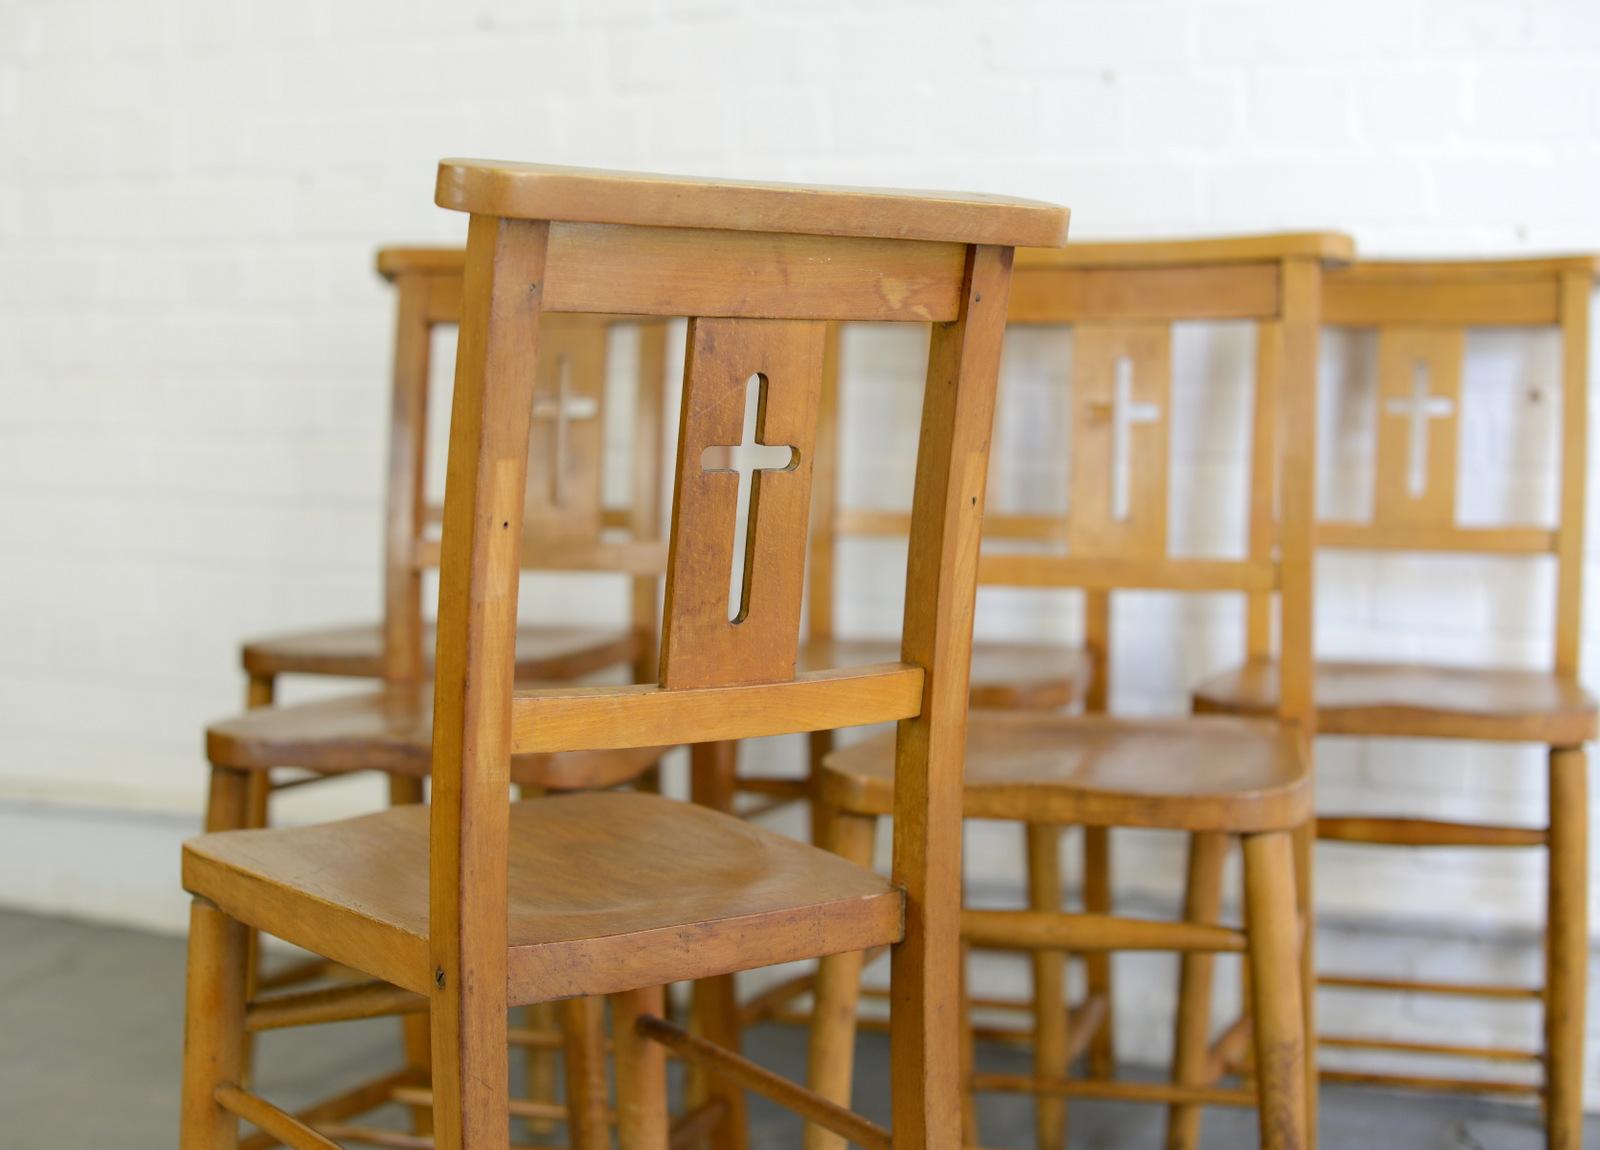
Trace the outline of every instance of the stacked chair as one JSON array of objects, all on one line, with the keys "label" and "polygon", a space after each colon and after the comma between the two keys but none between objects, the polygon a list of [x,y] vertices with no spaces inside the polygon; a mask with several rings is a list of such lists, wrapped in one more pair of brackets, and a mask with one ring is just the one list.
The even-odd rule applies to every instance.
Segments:
[{"label": "stacked chair", "polygon": [[[1553,557],[1552,655],[1545,670],[1320,659],[1315,666],[1316,728],[1323,735],[1535,743],[1548,748],[1548,815],[1543,826],[1496,825],[1414,817],[1322,814],[1316,828],[1322,841],[1389,846],[1542,850],[1548,859],[1545,978],[1536,986],[1487,985],[1329,974],[1320,983],[1341,992],[1462,996],[1543,1003],[1543,1048],[1523,1050],[1332,1033],[1322,1037],[1332,1047],[1542,1066],[1543,1084],[1502,1078],[1447,1078],[1347,1070],[1327,1073],[1334,1080],[1439,1090],[1539,1095],[1544,1103],[1549,1147],[1577,1147],[1581,1141],[1583,1052],[1588,944],[1587,762],[1584,744],[1596,736],[1596,701],[1578,682],[1582,614],[1591,300],[1600,263],[1594,258],[1441,262],[1362,262],[1330,272],[1325,287],[1324,320],[1329,326],[1377,332],[1376,445],[1370,519],[1318,523],[1319,547],[1394,554],[1458,553],[1506,557]],[[1468,333],[1497,327],[1555,332],[1560,348],[1558,377],[1547,390],[1559,398],[1561,447],[1557,467],[1558,508],[1555,524],[1464,525],[1458,518],[1458,447],[1462,426],[1462,366]],[[1199,687],[1194,706],[1206,714],[1270,714],[1280,707],[1280,671],[1255,624],[1247,664]]]},{"label": "stacked chair", "polygon": [[[389,431],[383,619],[377,624],[343,625],[246,642],[243,652],[252,709],[207,730],[207,751],[214,768],[248,772],[245,810],[213,802],[206,823],[210,830],[267,826],[270,794],[371,769],[387,775],[392,803],[421,803],[430,764],[434,627],[424,616],[424,573],[439,565],[438,511],[426,499],[430,356],[437,329],[460,322],[464,257],[462,249],[389,248],[378,253],[378,271],[395,286],[397,316]],[[536,570],[613,572],[631,577],[631,616],[623,626],[522,625],[516,635],[516,673],[520,681],[567,681],[625,673],[632,682],[654,664],[657,591],[667,552],[659,530],[666,327],[619,317],[565,315],[554,318],[541,332],[529,446],[536,460],[526,483],[524,567]],[[602,506],[603,441],[609,332],[623,322],[638,329],[639,353],[631,451],[630,507]],[[524,793],[595,789],[649,778],[660,752],[646,748],[520,756],[512,765],[512,776]],[[407,1019],[407,1069],[329,1098],[315,1113],[330,1121],[342,1120],[426,1083],[427,1019]],[[554,1100],[553,1008],[530,1010],[531,1027],[515,1035],[528,1049],[530,1097],[518,1108],[538,1123],[562,1115]],[[305,703],[273,706],[277,677],[290,674],[380,679],[375,689]],[[256,991],[284,990],[342,973],[318,958],[252,979]],[[280,1018],[287,1018],[300,996],[275,1003]],[[588,1039],[569,1025],[565,1046]]]},{"label": "stacked chair", "polygon": [[[1065,1141],[1063,1098],[1092,1096],[1169,1102],[1174,1130],[1193,1127],[1200,1103],[1258,1105],[1262,1147],[1305,1147],[1314,1128],[1315,1081],[1308,1049],[1312,999],[1302,991],[1309,960],[1312,517],[1316,374],[1321,281],[1325,266],[1349,260],[1352,246],[1343,236],[1312,234],[1164,244],[1080,245],[1058,252],[1019,252],[1009,317],[1017,325],[1070,325],[1073,332],[1070,492],[1067,518],[1042,535],[1049,549],[985,554],[978,577],[991,585],[1088,589],[1091,643],[1104,654],[1109,642],[1109,595],[1127,589],[1269,594],[1279,606],[1282,700],[1269,723],[1206,718],[1140,720],[1054,714],[974,712],[969,726],[964,803],[966,817],[1020,821],[1029,831],[1030,908],[1014,911],[966,909],[961,932],[969,945],[1033,951],[1035,1074],[1020,1078],[963,1071],[968,1143],[976,1141],[974,1094],[1018,1090],[1038,1095],[1038,1145],[1057,1150]],[[1172,324],[1181,320],[1254,322],[1257,332],[1255,400],[1244,410],[1255,430],[1245,555],[1227,559],[1173,556],[1168,544]],[[1209,982],[1211,953],[1244,951],[1252,976],[1256,1090],[1225,1088],[1208,1072],[1205,1019],[1188,1010],[1177,1021],[1177,1057],[1171,1085],[1125,1082],[1094,1065],[1090,1078],[1067,1078],[1068,1065],[1109,1027],[1109,971],[1070,1016],[1065,1003],[1064,965],[1067,952],[1103,955],[1118,950],[1181,950],[1186,984]],[[1058,841],[1061,827],[1169,829],[1190,834],[1190,883],[1184,922],[1171,924],[1114,917],[1109,905],[1064,912]],[[820,794],[831,847],[858,862],[871,858],[874,823],[892,812],[896,767],[891,740],[873,737],[824,760]],[[847,1100],[862,955],[825,959],[817,983],[810,1058],[813,1082],[838,1102]],[[1243,931],[1217,925],[1219,892],[1209,865],[1233,835],[1244,840],[1246,905]],[[838,1145],[832,1134],[813,1129],[812,1148]],[[1203,408],[1225,409],[1220,395]]]},{"label": "stacked chair", "polygon": [[[631,1148],[669,1145],[664,1056],[668,1049],[738,1086],[763,1091],[862,1146],[959,1147],[960,796],[972,618],[989,433],[1014,246],[1060,245],[1066,211],[1026,201],[712,183],[467,161],[441,165],[438,202],[470,214],[443,529],[431,748],[432,801],[311,828],[246,828],[250,769],[213,762],[212,827],[184,849],[184,885],[193,895],[181,1145],[187,1150],[236,1146],[241,1117],[296,1150],[336,1146],[337,1125],[294,1117],[245,1086],[243,1036],[275,1012],[248,994],[248,930],[263,930],[371,977],[321,998],[322,1014],[428,1011],[432,1085],[407,1097],[431,1110],[431,1144],[447,1150],[508,1145],[507,1008],[533,1002],[611,998],[621,1144]],[[517,578],[524,558],[530,426],[543,372],[535,367],[545,313],[690,316],[658,678],[640,686],[516,687]],[[803,566],[826,321],[932,322],[899,660],[874,666],[796,672]],[[597,792],[509,802],[519,763],[557,756],[626,753],[883,722],[898,723],[894,879],[708,809],[645,793]],[[880,946],[893,948],[893,1135],[664,1020],[665,984]],[[707,450],[737,443],[750,378],[759,378],[758,443],[789,448],[787,463],[754,476],[745,554],[732,548],[738,483],[705,463]],[[575,1145],[604,1145],[580,1116],[604,1111],[594,1074],[569,1070]],[[729,582],[737,565],[743,586],[730,617]]]},{"label": "stacked chair", "polygon": [[[206,833],[184,847],[183,884],[193,897],[181,1139],[183,1150],[509,1147],[516,1119],[573,1147],[746,1149],[746,1094],[764,1094],[805,1118],[807,1150],[948,1150],[976,1145],[983,1095],[1030,1095],[1039,1150],[1065,1150],[1071,1098],[1164,1104],[1169,1150],[1196,1146],[1205,1106],[1253,1107],[1266,1150],[1315,1146],[1319,1047],[1538,1065],[1543,1082],[1323,1069],[1322,1080],[1539,1096],[1552,1149],[1580,1145],[1587,949],[1586,741],[1596,736],[1596,701],[1579,686],[1590,302],[1595,259],[1357,263],[1348,237],[1318,233],[1064,247],[1066,211],[1025,200],[699,181],[481,161],[443,162],[436,202],[470,217],[467,249],[386,248],[377,261],[397,300],[381,620],[254,640],[243,647],[249,710],[207,730],[211,777]],[[1541,986],[1454,984],[1315,972],[1312,846],[1319,839],[1350,844],[1544,850],[1550,867]],[[1312,627],[1317,549],[1554,557],[1554,653],[1547,671],[1318,659]],[[1560,342],[1561,449],[1556,523],[1463,525],[1456,504],[1464,346],[1478,328],[1547,328]],[[1315,811],[1312,763],[1316,735],[1531,742],[1548,748],[1549,816],[1537,827]],[[911,510],[848,504],[839,473],[844,324],[931,325]],[[1214,371],[1198,379],[1190,408],[1249,445],[1236,554],[1174,553],[1174,504],[1229,499],[1175,483],[1173,325],[1251,324],[1256,351],[1248,404]],[[995,393],[1006,326],[1071,331],[1065,512],[984,511]],[[1129,591],[1228,595],[1240,604],[1242,665],[1201,683],[1190,713],[1155,719],[1116,712],[1114,598]],[[1317,511],[1318,342],[1324,328],[1376,331],[1376,445],[1371,518]],[[251,1089],[251,1037],[263,1030],[391,1015],[404,1018],[401,1065],[293,1114]],[[1466,995],[1543,1004],[1543,1047],[1526,1051],[1317,1030],[1317,986],[1336,992]],[[1127,1079],[1116,1067],[1113,956],[1120,951],[1177,951],[1180,975],[1169,1080]],[[1109,846],[1116,827],[1179,831],[1189,848],[1181,917],[1167,922],[1116,913]],[[898,637],[845,634],[836,609],[839,549],[862,536],[906,540],[905,608]],[[518,624],[519,578],[525,570],[607,573],[631,579],[627,619],[612,627]],[[972,640],[978,586],[1081,597],[1084,645]],[[887,950],[893,1132],[850,1111],[856,1052],[865,965]],[[964,901],[963,819],[1020,823],[1026,843],[1026,906],[1008,910]],[[608,346],[624,325],[640,339],[627,506],[601,499]],[[388,776],[389,809],[321,826],[271,827],[271,794],[359,771]],[[444,508],[426,499],[429,362],[437,328],[459,329]],[[809,1081],[793,1084],[742,1057],[741,1030],[767,1018],[806,1023]],[[1021,1002],[968,993],[964,970],[974,949],[1026,952],[1032,993]],[[736,769],[740,741],[796,733],[810,740],[804,775],[755,778]],[[668,321],[689,319],[675,451],[664,454]],[[361,692],[286,706],[275,699],[285,674],[369,679]],[[1242,957],[1245,1011],[1217,1027],[1212,1004],[1217,953]],[[992,1034],[1031,1048],[1031,1074],[980,1068],[977,1040]],[[748,816],[797,801],[810,805],[810,845],[755,825]],[[816,965],[740,1004],[735,974],[808,959]],[[690,803],[661,796],[660,756],[689,747]],[[258,972],[256,931],[311,951],[310,962]],[[1069,828],[1083,834],[1082,901],[1068,910],[1061,849]],[[1236,840],[1243,856],[1241,922],[1224,922],[1224,867]],[[974,1005],[1024,1011],[1023,1029],[977,1026]],[[511,1095],[508,1047],[529,1049],[527,1097]],[[666,1012],[671,982],[694,984],[687,1028]],[[893,828],[893,875],[872,870],[879,823]],[[666,1056],[688,1067],[681,1106],[668,1108]],[[395,1102],[407,1109],[409,1130],[362,1117]],[[424,612],[424,577],[439,570],[437,625]],[[661,479],[671,464],[671,526],[663,533]],[[836,730],[895,724],[842,746]],[[1068,1001],[1072,961],[1083,963],[1082,996]]]}]

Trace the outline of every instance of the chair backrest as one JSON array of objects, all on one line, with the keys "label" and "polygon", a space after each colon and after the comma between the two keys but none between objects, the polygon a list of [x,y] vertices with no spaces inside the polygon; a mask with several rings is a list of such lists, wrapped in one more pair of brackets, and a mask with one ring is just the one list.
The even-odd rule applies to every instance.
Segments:
[{"label": "chair backrest", "polygon": [[[467,1059],[483,1054],[482,1089],[504,1090],[507,771],[510,753],[709,742],[898,721],[895,874],[907,897],[907,937],[894,954],[896,1078],[895,1135],[915,1145],[951,1146],[958,1130],[957,1027],[961,781],[974,581],[994,389],[1014,245],[1064,243],[1066,211],[1029,201],[686,180],[472,161],[441,164],[437,202],[471,213],[446,492],[434,725],[430,932],[436,968],[434,1026],[473,1026]],[[530,421],[542,314],[568,311],[689,317],[658,684],[633,687],[514,690],[511,658]],[[910,538],[901,662],[876,667],[794,673],[825,321],[850,319],[933,323]],[[740,475],[705,467],[706,452],[739,442],[749,380],[759,385],[756,444],[780,450],[754,469],[744,555],[732,553]],[[730,620],[729,580],[733,563],[743,570],[740,607]]]},{"label": "chair backrest", "polygon": [[[1553,665],[1557,674],[1576,679],[1581,643],[1591,300],[1600,265],[1600,256],[1457,261],[1364,261],[1329,272],[1325,285],[1323,322],[1331,327],[1376,330],[1377,350],[1376,450],[1374,454],[1371,517],[1364,521],[1322,519],[1316,528],[1319,547],[1390,552],[1472,553],[1505,556],[1555,556],[1556,585]],[[1470,525],[1459,522],[1457,502],[1465,351],[1469,331],[1499,328],[1556,330],[1560,343],[1560,442],[1556,523]]]},{"label": "chair backrest", "polygon": [[[1286,429],[1282,442],[1299,444],[1315,426],[1314,390],[1319,284],[1324,266],[1351,259],[1353,245],[1343,235],[1312,233],[1166,242],[1086,243],[1055,251],[1018,251],[1007,320],[1011,326],[1068,326],[1073,331],[1069,499],[1060,515],[988,513],[984,539],[1028,546],[1019,552],[988,547],[978,570],[979,584],[1086,590],[1086,640],[1095,665],[1087,706],[1102,711],[1106,705],[1111,593],[1119,588],[1244,592],[1251,600],[1249,645],[1263,651],[1271,642],[1271,602],[1279,599],[1285,655],[1284,717],[1308,723],[1310,718],[1311,505],[1314,458],[1297,448],[1277,475],[1278,427]],[[1179,558],[1168,555],[1170,408],[1172,325],[1178,321],[1255,321],[1258,336],[1246,555],[1238,559]],[[835,541],[846,536],[904,536],[908,519],[897,511],[838,507],[831,475],[819,496],[818,527],[812,544],[808,619],[816,635],[832,633]],[[832,370],[823,403],[829,435],[818,462],[836,457],[837,343],[827,357]],[[1275,546],[1275,501],[1281,498],[1286,520],[1281,546]]]},{"label": "chair backrest", "polygon": [[[539,348],[541,381],[530,432],[531,447],[542,468],[529,474],[524,524],[529,543],[522,558],[527,569],[617,571],[633,576],[631,624],[643,637],[644,660],[635,674],[650,674],[660,577],[665,567],[665,547],[660,537],[663,408],[667,332],[664,323],[617,316],[562,315],[543,328]],[[427,467],[430,363],[436,331],[460,323],[465,250],[458,247],[385,247],[377,253],[377,271],[395,286],[397,305],[386,504],[384,674],[389,681],[418,681],[423,673],[423,574],[439,563],[441,508],[428,502]],[[603,506],[603,428],[610,331],[623,323],[639,326],[639,352],[628,505],[616,508]]]}]

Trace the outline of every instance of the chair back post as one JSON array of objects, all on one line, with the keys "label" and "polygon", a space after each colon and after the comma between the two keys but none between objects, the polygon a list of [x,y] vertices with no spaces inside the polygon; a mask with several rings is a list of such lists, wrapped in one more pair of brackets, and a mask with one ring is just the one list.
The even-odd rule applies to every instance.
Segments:
[{"label": "chair back post", "polygon": [[1554,660],[1556,673],[1575,682],[1579,678],[1582,636],[1583,576],[1587,491],[1587,444],[1591,303],[1595,280],[1594,270],[1568,269],[1561,274],[1558,299],[1562,373],[1560,504],[1556,551],[1558,564]]},{"label": "chair back post", "polygon": [[[1278,555],[1280,647],[1280,718],[1298,727],[1308,738],[1315,730],[1313,629],[1315,565],[1314,547],[1317,422],[1317,372],[1321,324],[1322,266],[1310,258],[1289,258],[1281,263],[1281,308],[1276,337],[1282,368],[1280,377],[1257,380],[1257,387],[1276,391],[1279,414],[1274,429],[1281,438],[1281,448],[1276,452],[1279,510]],[[1269,476],[1264,483],[1253,477],[1252,484],[1271,492],[1273,485]]]},{"label": "chair back post", "polygon": [[902,660],[925,668],[921,713],[898,724],[892,878],[906,893],[907,935],[892,957],[891,1042],[893,1121],[896,1146],[959,1147],[961,1124],[959,988],[963,769],[977,564],[988,468],[988,454],[1013,255],[1012,249],[978,245],[969,249],[959,314],[954,322],[933,325],[926,382],[908,551]]},{"label": "chair back post", "polygon": [[[427,426],[427,404],[433,322],[431,313],[432,277],[426,270],[404,266],[384,273],[392,276],[398,295],[392,382],[385,516],[385,597],[383,649],[384,679],[390,682],[418,682],[423,674],[424,657],[422,633],[422,573],[414,561],[416,540],[422,528],[426,497],[423,467]],[[384,271],[385,256],[400,253],[380,252],[380,271]]]},{"label": "chair back post", "polygon": [[[434,983],[430,1006],[435,1049],[451,1031],[462,1069],[435,1082],[436,1115],[505,1115],[507,1106],[506,1033],[507,860],[510,716],[526,475],[548,223],[472,215],[469,229],[451,423],[440,572],[430,843],[430,945]],[[462,1121],[441,1120],[439,1150],[505,1144],[505,1127],[463,1131],[463,1144],[454,1144]]]}]

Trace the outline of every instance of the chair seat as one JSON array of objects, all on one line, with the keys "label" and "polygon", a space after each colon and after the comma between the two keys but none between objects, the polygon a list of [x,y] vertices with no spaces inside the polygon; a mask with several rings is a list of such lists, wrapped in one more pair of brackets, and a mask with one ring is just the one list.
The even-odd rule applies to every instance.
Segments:
[{"label": "chair seat", "polygon": [[[250,770],[291,767],[329,775],[369,769],[424,778],[431,770],[432,692],[431,685],[416,688],[396,687],[328,700],[253,709],[207,727],[206,752],[213,766]],[[556,790],[585,790],[614,786],[634,779],[654,764],[668,748],[636,748],[624,750],[580,751],[513,756],[512,777],[517,784]]]},{"label": "chair seat", "polygon": [[[1577,683],[1547,672],[1350,661],[1327,661],[1316,664],[1315,681],[1319,733],[1541,742],[1557,745],[1575,745],[1596,737],[1596,700]],[[1277,705],[1279,674],[1273,661],[1255,661],[1203,683],[1193,696],[1197,711],[1250,715],[1272,713]]]},{"label": "chair seat", "polygon": [[[335,626],[245,641],[242,648],[242,662],[246,673],[263,676],[299,674],[379,679],[383,673],[383,631],[380,623]],[[636,631],[572,626],[524,625],[517,630],[517,678],[569,680],[632,661],[641,650],[641,637]],[[422,640],[427,666],[431,667],[437,637],[432,623],[425,625]]]},{"label": "chair seat", "polygon": [[[616,992],[893,943],[903,934],[902,894],[882,877],[832,854],[702,807],[641,793],[612,792],[551,797],[510,805],[508,972],[514,1002]],[[426,993],[433,983],[429,949],[428,807],[408,806],[326,825],[210,833],[184,844],[183,885],[245,923],[403,987]]]},{"label": "chair seat", "polygon": [[[1093,671],[1086,651],[1061,644],[977,641],[973,645],[970,680],[972,707],[1002,710],[1052,710],[1070,706],[1082,700]],[[801,670],[816,670],[899,661],[901,653],[899,639],[849,639],[831,638],[810,641],[802,645],[799,661]]]},{"label": "chair seat", "polygon": [[[974,712],[969,719],[965,766],[964,811],[966,817],[1093,825],[1254,832],[1295,828],[1312,815],[1309,766],[1297,733],[1274,722],[1216,717],[1140,720],[998,712]],[[894,733],[885,732],[826,756],[821,791],[829,804],[860,813],[887,815],[893,810]]]}]

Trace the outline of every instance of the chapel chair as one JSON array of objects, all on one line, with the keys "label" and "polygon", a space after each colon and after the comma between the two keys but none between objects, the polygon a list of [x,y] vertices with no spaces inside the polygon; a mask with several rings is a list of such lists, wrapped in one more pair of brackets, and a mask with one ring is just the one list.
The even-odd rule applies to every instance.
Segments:
[{"label": "chapel chair", "polygon": [[[1021,822],[1028,833],[1029,910],[964,910],[961,935],[969,947],[1028,950],[1033,955],[1033,1075],[981,1074],[972,1064],[973,1021],[965,1007],[964,1117],[969,1145],[977,1140],[975,1094],[1017,1091],[1035,1096],[1038,1146],[1058,1150],[1066,1144],[1064,1099],[1082,1096],[1169,1103],[1173,1130],[1194,1125],[1199,1104],[1257,1106],[1263,1147],[1279,1150],[1313,1145],[1316,1106],[1307,1035],[1313,1033],[1310,997],[1302,992],[1309,957],[1311,505],[1312,455],[1304,446],[1313,431],[1320,281],[1325,266],[1350,259],[1351,243],[1335,233],[1156,243],[1085,244],[1057,252],[1018,251],[1009,324],[1071,326],[1070,474],[1066,518],[1047,538],[1066,549],[984,552],[977,575],[983,585],[1085,589],[1102,662],[1111,631],[1108,597],[1115,591],[1270,592],[1279,607],[1284,702],[1269,721],[974,712],[968,728],[964,816]],[[1068,953],[1106,957],[1118,950],[1180,950],[1184,983],[1209,981],[1214,952],[1242,952],[1250,969],[1257,1058],[1255,1090],[1227,1087],[1207,1073],[1207,1020],[1193,1011],[1177,1019],[1177,1055],[1170,1084],[1127,1082],[1092,1062],[1088,1076],[1068,1077],[1071,1064],[1109,1031],[1110,971],[1088,984],[1086,998],[1069,1012],[1064,977]],[[1172,326],[1177,321],[1251,321],[1257,327],[1254,402],[1240,403],[1212,375],[1201,382],[1208,439],[1231,411],[1258,428],[1245,497],[1242,558],[1171,554],[1168,511],[1177,500],[1192,519],[1202,499],[1225,499],[1197,475],[1175,484],[1171,462]],[[1070,826],[1163,828],[1190,835],[1190,884],[1183,923],[1115,917],[1110,903],[1064,912],[1058,835]],[[830,847],[859,863],[871,859],[876,821],[891,814],[897,773],[890,743],[877,735],[827,756],[821,774],[821,807]],[[838,1103],[848,1102],[863,954],[827,958],[818,975],[810,1057],[811,1086]],[[1242,930],[1217,924],[1219,892],[1198,882],[1230,836],[1245,841],[1245,912]],[[832,1132],[810,1128],[809,1150],[839,1146]]]},{"label": "chapel chair", "polygon": [[[398,317],[390,437],[384,618],[376,627],[339,629],[245,646],[255,707],[207,728],[207,755],[214,767],[249,772],[249,797],[244,812],[214,803],[206,822],[209,831],[268,825],[270,794],[368,770],[386,774],[393,804],[422,802],[431,757],[433,626],[423,618],[423,576],[439,563],[438,515],[426,506],[428,366],[434,329],[461,318],[464,253],[461,249],[388,249],[379,252],[378,268],[398,286]],[[665,325],[617,317],[560,315],[541,331],[538,383],[530,423],[530,449],[537,464],[528,475],[524,517],[524,567],[531,570],[616,573],[629,578],[632,618],[622,630],[542,625],[517,628],[517,678],[576,679],[622,668],[633,682],[653,676],[656,602],[667,549],[660,535]],[[631,748],[516,756],[510,774],[524,794],[596,789],[637,782],[650,786],[661,749]],[[640,356],[632,423],[630,508],[606,508],[602,499],[608,336],[623,322],[639,330]],[[573,1057],[573,1035],[561,1039],[553,1006],[539,1004],[513,1038],[527,1050],[529,1118],[540,1133],[561,1114],[555,1103],[556,1045]],[[271,705],[273,675],[289,672],[378,677],[381,684],[340,696],[289,705]],[[257,976],[252,942],[252,990],[281,991],[342,974],[320,958],[281,966]],[[407,1019],[408,1066],[413,1079],[426,1079],[426,1020]],[[322,1104],[320,1115],[339,1119],[371,1106],[375,1092],[359,1089]],[[356,659],[357,646],[371,642],[373,649]]]},{"label": "chapel chair", "polygon": [[[1347,1068],[1323,1070],[1324,1080],[1451,1091],[1540,1096],[1544,1104],[1549,1148],[1576,1148],[1581,1141],[1588,927],[1587,742],[1596,737],[1596,700],[1579,684],[1587,469],[1590,303],[1600,259],[1588,256],[1533,260],[1360,262],[1327,276],[1323,321],[1334,328],[1376,330],[1376,457],[1369,519],[1323,518],[1316,527],[1319,547],[1394,555],[1440,553],[1554,558],[1553,656],[1546,670],[1389,660],[1317,660],[1315,665],[1316,729],[1322,735],[1538,743],[1548,748],[1548,815],[1545,826],[1494,825],[1430,818],[1324,814],[1316,820],[1319,840],[1396,847],[1533,848],[1549,860],[1543,986],[1486,985],[1328,974],[1319,985],[1340,991],[1519,999],[1544,1006],[1544,1040],[1541,1049],[1525,1050],[1333,1033],[1322,1036],[1328,1046],[1542,1067],[1542,1081],[1505,1077],[1441,1077]],[[1559,378],[1538,392],[1560,397],[1559,497],[1555,523],[1466,524],[1458,519],[1458,448],[1462,427],[1462,366],[1470,331],[1497,328],[1542,329],[1559,333]],[[1248,663],[1201,685],[1193,699],[1198,712],[1241,715],[1269,713],[1279,707],[1279,671],[1264,642],[1251,640]]]},{"label": "chapel chair", "polygon": [[[372,982],[346,991],[429,1010],[433,1077],[426,1097],[439,1150],[508,1146],[507,1008],[525,1003],[611,996],[622,1147],[661,1150],[669,1144],[664,1056],[668,1048],[717,1076],[706,1106],[739,1116],[743,1087],[768,1093],[871,1150],[956,1150],[960,1143],[957,1025],[961,777],[978,536],[996,375],[1013,247],[1062,244],[1066,210],[1012,199],[711,182],[477,161],[446,161],[439,170],[438,203],[471,213],[443,531],[430,802],[321,826],[213,832],[185,845],[184,886],[193,894],[181,1142],[183,1150],[232,1150],[241,1116],[297,1150],[338,1144],[239,1084],[242,1036],[261,1011],[247,1000],[246,932],[257,928],[371,975]],[[658,683],[648,685],[517,689],[513,655],[530,423],[543,312],[690,315]],[[796,673],[801,584],[825,320],[895,320],[934,324],[912,517],[901,658],[889,664]],[[735,740],[883,722],[899,723],[894,879],[704,807],[637,792],[595,792],[510,803],[511,763],[524,756]],[[883,945],[893,948],[893,1134],[775,1077],[718,1044],[718,1033],[687,1034],[661,1018],[665,984]],[[755,475],[744,555],[732,553],[737,479],[705,464],[707,450],[734,442],[750,377],[759,378],[758,443],[790,447],[787,464]],[[243,810],[247,772],[213,767],[213,808]],[[604,1105],[594,1079],[579,1075],[580,1113]],[[738,566],[741,587],[730,611],[730,575]]]}]

